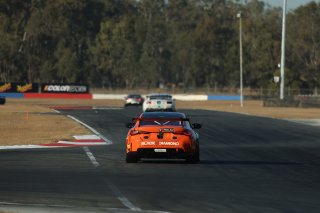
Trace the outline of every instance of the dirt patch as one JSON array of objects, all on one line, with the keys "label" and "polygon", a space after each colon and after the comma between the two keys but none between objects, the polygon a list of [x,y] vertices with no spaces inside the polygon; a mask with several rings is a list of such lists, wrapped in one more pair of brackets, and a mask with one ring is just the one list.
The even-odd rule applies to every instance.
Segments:
[{"label": "dirt patch", "polygon": [[[112,107],[122,107],[124,104],[123,100],[91,100],[69,99],[8,99],[6,105],[0,105],[0,145],[40,144],[53,142],[58,140],[71,139],[73,135],[80,134],[92,134],[89,130],[67,117],[54,112],[50,107],[55,106],[65,106],[70,107],[89,106]],[[235,101],[177,101],[177,109],[202,109],[242,113],[252,115],[256,115],[277,118],[306,119],[320,119],[320,108],[315,108],[307,109],[297,108],[263,107],[262,101],[245,101],[244,107],[240,107],[239,102]]]}]

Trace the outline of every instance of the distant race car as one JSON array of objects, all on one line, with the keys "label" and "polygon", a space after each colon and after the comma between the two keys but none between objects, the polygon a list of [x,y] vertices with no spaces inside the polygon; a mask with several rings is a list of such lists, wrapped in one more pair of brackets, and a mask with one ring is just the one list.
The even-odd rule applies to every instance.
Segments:
[{"label": "distant race car", "polygon": [[138,118],[134,118],[132,123],[128,123],[126,126],[130,129],[127,135],[126,142],[126,163],[136,163],[142,158],[163,158],[167,159],[171,158],[176,159],[184,159],[190,163],[198,163],[200,159],[199,140],[199,134],[193,129],[200,129],[202,125],[198,123],[190,124],[189,120],[184,113],[174,112],[143,112]]},{"label": "distant race car", "polygon": [[153,111],[174,111],[176,110],[176,106],[175,101],[170,94],[150,94],[146,96],[146,99],[143,104],[143,110],[144,112]]},{"label": "distant race car", "polygon": [[127,95],[124,99],[125,99],[125,107],[129,106],[130,105],[142,105],[144,101],[144,98],[139,94],[131,94]]}]

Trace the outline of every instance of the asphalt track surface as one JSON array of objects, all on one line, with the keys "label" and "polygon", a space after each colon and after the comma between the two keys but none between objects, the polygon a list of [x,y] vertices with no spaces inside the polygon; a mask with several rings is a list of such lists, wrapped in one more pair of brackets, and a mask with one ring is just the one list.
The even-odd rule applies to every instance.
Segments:
[{"label": "asphalt track surface", "polygon": [[320,212],[320,127],[314,127],[281,120],[228,113],[200,110],[183,110],[194,122],[203,123],[203,128],[198,131],[200,136],[201,164],[188,164],[182,161],[146,161],[135,164],[126,164],[124,142],[127,131],[125,124],[132,117],[139,115],[141,108],[132,107],[125,109],[73,110],[62,112],[73,116],[89,125],[114,143],[108,146],[81,148],[61,148],[30,150],[12,150],[0,151],[0,209],[15,212],[184,212],[236,212],[262,212],[271,213]]}]

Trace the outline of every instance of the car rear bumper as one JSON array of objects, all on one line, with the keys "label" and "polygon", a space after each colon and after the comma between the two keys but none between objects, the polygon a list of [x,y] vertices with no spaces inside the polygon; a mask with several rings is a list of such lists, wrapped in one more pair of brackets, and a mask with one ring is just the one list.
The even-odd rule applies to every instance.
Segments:
[{"label": "car rear bumper", "polygon": [[124,104],[128,105],[142,105],[142,102],[136,101],[129,101]]},{"label": "car rear bumper", "polygon": [[166,111],[170,112],[171,111],[175,111],[175,109],[171,107],[169,108],[146,108],[145,112],[146,110],[146,112],[161,111]]},{"label": "car rear bumper", "polygon": [[156,158],[175,159],[184,159],[190,155],[190,153],[186,153],[183,149],[175,148],[165,148],[166,152],[156,152],[154,148],[140,148],[136,151],[138,152],[133,152],[131,153],[137,156],[135,157],[142,158]]}]

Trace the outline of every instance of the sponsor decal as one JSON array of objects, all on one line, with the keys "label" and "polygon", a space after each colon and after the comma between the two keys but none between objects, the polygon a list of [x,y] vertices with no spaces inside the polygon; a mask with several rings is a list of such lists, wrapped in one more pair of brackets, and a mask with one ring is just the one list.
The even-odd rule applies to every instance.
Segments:
[{"label": "sponsor decal", "polygon": [[179,142],[168,142],[162,141],[164,142],[159,142],[159,147],[160,145],[169,146],[179,146]]},{"label": "sponsor decal", "polygon": [[155,141],[143,141],[145,142],[141,142],[141,146],[151,146],[155,145]]},{"label": "sponsor decal", "polygon": [[0,92],[9,93],[37,93],[38,91],[39,85],[36,83],[25,83],[21,82],[5,83],[1,83],[0,81]]},{"label": "sponsor decal", "polygon": [[179,142],[175,142],[171,141],[172,142],[164,141],[156,143],[155,141],[143,141],[142,143],[141,141],[141,146],[157,146],[155,145],[162,146],[179,146],[180,144]]},{"label": "sponsor decal", "polygon": [[11,87],[11,83],[7,83],[0,86],[0,92],[9,92],[7,91],[11,90],[12,86]]},{"label": "sponsor decal", "polygon": [[27,84],[22,86],[21,85],[17,85],[17,92],[19,92],[23,93],[29,91],[30,91],[34,88],[33,87],[32,83]]},{"label": "sponsor decal", "polygon": [[174,128],[163,128],[163,132],[174,132]]},{"label": "sponsor decal", "polygon": [[89,91],[89,87],[86,85],[80,85],[56,84],[43,84],[41,89],[43,93],[88,93]]},{"label": "sponsor decal", "polygon": [[65,92],[69,90],[68,86],[51,85],[50,85],[46,85],[43,90],[43,92]]}]

